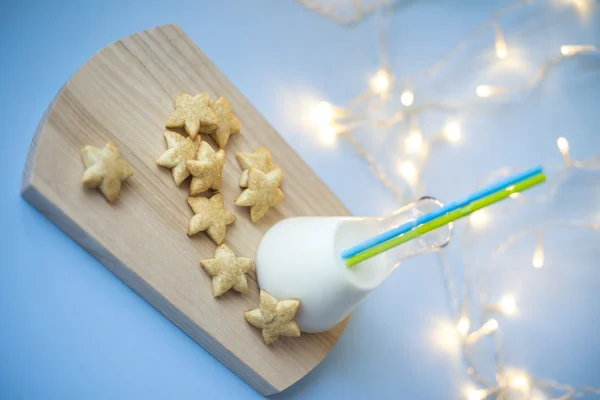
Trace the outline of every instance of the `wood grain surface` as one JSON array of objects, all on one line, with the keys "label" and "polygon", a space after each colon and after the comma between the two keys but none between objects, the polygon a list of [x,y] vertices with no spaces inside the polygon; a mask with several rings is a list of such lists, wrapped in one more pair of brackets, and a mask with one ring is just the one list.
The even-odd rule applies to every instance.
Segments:
[{"label": "wood grain surface", "polygon": [[[264,344],[259,331],[244,321],[243,312],[258,305],[259,293],[254,273],[249,277],[250,291],[246,296],[231,291],[218,299],[212,298],[210,277],[200,268],[199,260],[213,257],[216,246],[203,232],[191,238],[186,235],[188,220],[193,214],[186,201],[189,188],[189,179],[177,188],[169,170],[158,166],[155,161],[166,149],[163,131],[178,93],[209,93],[213,100],[225,95],[242,124],[242,133],[231,137],[226,149],[227,157],[221,190],[228,210],[236,215],[237,221],[228,229],[225,241],[239,256],[255,258],[258,246],[265,231],[276,222],[287,217],[310,215],[349,215],[348,211],[261,115],[219,70],[177,26],[169,25],[134,34],[104,49],[85,64],[61,90],[48,109],[34,137],[23,178],[23,196],[142,297],[261,394],[268,395],[282,391],[312,370],[327,354],[343,332],[346,322],[323,334],[306,334],[299,338],[282,338],[269,347]],[[235,152],[250,152],[261,146],[270,148],[275,163],[284,169],[285,177],[282,187],[287,199],[256,224],[250,222],[249,209],[234,206],[234,200],[242,192],[238,185],[241,170],[235,158]],[[111,138],[119,145],[122,157],[133,166],[136,174],[124,183],[119,200],[110,205],[98,190],[86,190],[80,184],[84,168],[79,150],[86,144],[101,148]],[[216,148],[212,140],[203,134],[203,138]]]}]

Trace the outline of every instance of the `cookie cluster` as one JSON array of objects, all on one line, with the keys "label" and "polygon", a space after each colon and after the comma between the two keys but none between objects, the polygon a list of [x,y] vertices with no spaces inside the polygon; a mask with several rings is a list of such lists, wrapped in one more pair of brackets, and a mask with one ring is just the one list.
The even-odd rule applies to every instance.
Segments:
[{"label": "cookie cluster", "polygon": [[[225,209],[223,195],[219,193],[222,183],[223,169],[226,163],[225,147],[231,135],[241,133],[241,123],[232,111],[229,103],[223,96],[212,102],[207,92],[192,96],[182,93],[176,98],[175,107],[166,124],[166,128],[184,128],[186,136],[170,130],[164,132],[167,149],[156,161],[158,165],[171,169],[174,181],[178,186],[191,176],[190,191],[187,201],[194,213],[188,224],[188,236],[204,231],[218,246],[214,258],[201,260],[200,264],[212,280],[212,292],[214,297],[220,297],[231,289],[241,293],[248,293],[247,275],[254,267],[254,260],[238,256],[224,243],[228,225],[234,224],[236,217]],[[283,177],[283,171],[273,163],[270,152],[265,148],[260,148],[252,153],[237,153],[236,158],[243,170],[238,184],[244,189],[235,201],[236,205],[250,207],[250,216],[253,223],[259,221],[269,209],[281,203],[285,197],[280,188]],[[111,203],[118,198],[122,181],[133,175],[133,169],[126,161],[122,160],[116,144],[111,141],[102,149],[86,146],[81,150],[86,168],[82,182],[85,188],[98,188]],[[280,336],[300,336],[300,330],[294,318],[300,302],[295,299],[278,301],[266,291],[260,291],[260,308],[245,312],[245,318],[249,323],[261,329],[265,343],[270,344]],[[216,152],[209,143],[202,140],[200,133],[210,135],[219,148]],[[209,197],[200,196],[209,191],[218,192]]]},{"label": "cookie cluster", "polygon": [[[211,190],[218,191],[222,183],[222,172],[226,162],[225,147],[231,135],[240,133],[241,125],[238,119],[233,113],[228,100],[221,96],[217,101],[211,101],[208,93],[202,93],[193,97],[187,94],[179,94],[175,103],[175,108],[166,124],[166,128],[183,128],[189,136],[185,137],[178,133],[170,131],[164,132],[168,148],[157,161],[159,165],[171,169],[176,184],[180,185],[187,177],[191,175],[189,204],[195,214],[189,222],[188,236],[204,231],[219,245],[225,238],[226,226],[235,222],[235,216],[224,209],[224,198],[219,193],[208,199],[194,197]],[[235,201],[236,205],[250,207],[251,222],[256,222],[265,215],[269,208],[274,207],[283,201],[285,195],[279,188],[283,175],[281,169],[273,165],[270,152],[264,147],[253,153],[239,153],[235,155],[244,170],[240,179],[240,186],[246,188]],[[209,134],[220,148],[217,152],[206,142],[201,140],[200,133]]]},{"label": "cookie cluster", "polygon": [[[175,104],[175,109],[166,124],[167,128],[185,128],[188,138],[171,131],[164,132],[168,148],[158,160],[157,164],[171,169],[176,184],[180,185],[188,176],[192,177],[190,184],[190,195],[187,200],[194,213],[188,224],[188,236],[205,231],[218,245],[214,258],[200,261],[201,266],[212,279],[212,293],[215,298],[221,296],[232,289],[240,293],[248,293],[247,274],[255,267],[252,259],[237,256],[228,246],[224,244],[227,226],[235,222],[235,216],[224,208],[224,197],[218,193],[209,198],[197,196],[210,190],[218,191],[222,183],[222,172],[226,162],[225,147],[231,135],[240,133],[241,125],[237,117],[232,113],[230,104],[223,96],[213,103],[205,92],[194,97],[180,93]],[[250,207],[250,216],[253,223],[259,221],[271,207],[275,207],[284,200],[284,194],[280,189],[283,173],[281,169],[273,164],[270,152],[265,148],[261,148],[252,153],[237,153],[236,158],[243,170],[239,183],[244,190],[235,201],[236,205]],[[293,299],[279,302],[264,290],[260,292],[260,308],[246,312],[245,317],[248,322],[261,329],[265,343],[272,344],[280,335],[299,336],[300,330],[294,318],[300,301]],[[200,133],[209,134],[220,148],[217,152],[206,142],[201,141]]]}]

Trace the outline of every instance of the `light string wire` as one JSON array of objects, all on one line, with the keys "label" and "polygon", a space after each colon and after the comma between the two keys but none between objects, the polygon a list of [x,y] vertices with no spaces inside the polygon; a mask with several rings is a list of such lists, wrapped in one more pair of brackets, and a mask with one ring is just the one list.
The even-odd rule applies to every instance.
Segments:
[{"label": "light string wire", "polygon": [[[516,391],[527,398],[531,389],[552,390],[562,392],[558,397],[550,397],[551,400],[566,400],[584,397],[591,394],[600,395],[600,388],[588,386],[574,386],[547,379],[540,379],[522,372],[506,372],[504,362],[504,346],[498,321],[492,318],[494,313],[512,314],[516,306],[514,299],[506,298],[495,304],[490,304],[482,284],[474,279],[472,263],[466,253],[468,249],[472,247],[470,242],[477,234],[472,219],[468,219],[463,242],[463,295],[461,301],[450,272],[451,266],[443,252],[438,253],[438,260],[442,268],[445,288],[451,303],[451,310],[461,342],[463,358],[467,367],[467,372],[481,388],[477,389],[472,388],[468,393],[469,400],[482,400],[494,395],[499,399],[509,398]],[[526,237],[537,237],[537,243],[533,254],[531,268],[541,268],[544,263],[543,256],[544,252],[543,235],[551,229],[562,228],[586,229],[600,232],[600,222],[570,220],[551,220],[528,229],[509,235],[507,239],[493,250],[485,261],[481,263],[481,268],[492,263],[508,251],[510,247]],[[536,203],[542,203],[550,200],[556,192],[555,188],[577,170],[600,170],[600,164],[597,157],[589,160],[566,162],[571,159],[566,139],[560,137],[556,144],[565,159],[565,164],[549,183],[548,193],[535,199]],[[472,356],[473,345],[490,334],[493,338],[496,373],[494,380],[486,378],[480,373]],[[471,330],[473,322],[469,318],[470,309],[480,310],[479,328]],[[472,300],[472,289],[479,291],[476,304]],[[517,198],[522,201],[524,196]]]},{"label": "light string wire", "polygon": [[[379,72],[371,79],[370,86],[343,107],[324,102],[319,103],[313,110],[313,114],[324,116],[316,124],[322,137],[327,137],[329,141],[339,137],[347,140],[358,156],[366,162],[375,176],[393,195],[396,200],[405,202],[424,193],[424,186],[419,177],[419,172],[428,164],[431,147],[436,144],[445,143],[455,143],[461,140],[460,125],[455,121],[449,121],[437,134],[424,138],[419,128],[419,116],[428,111],[437,110],[455,112],[471,108],[488,103],[492,99],[509,99],[515,95],[529,92],[544,81],[552,69],[572,57],[592,53],[600,53],[600,48],[594,45],[563,45],[557,53],[541,65],[533,75],[522,84],[514,87],[494,86],[483,84],[477,86],[471,98],[451,101],[447,100],[426,101],[416,104],[412,88],[420,81],[428,77],[434,77],[472,42],[480,36],[493,30],[495,37],[495,50],[499,59],[507,57],[508,49],[499,24],[499,19],[528,5],[533,4],[533,0],[519,0],[497,11],[487,20],[476,28],[463,40],[430,67],[419,73],[401,80],[396,78],[391,71],[388,37],[390,21],[385,20],[380,26],[379,43],[381,66]],[[418,155],[416,162],[409,160],[400,165],[400,173],[409,187],[398,187],[383,167],[355,135],[356,130],[366,128],[391,130],[401,121],[408,121],[411,126],[405,141],[406,152]],[[380,1],[363,7],[360,0],[356,0],[352,3],[355,10],[368,10],[358,14],[361,20],[377,11],[384,18],[389,18],[402,2]],[[311,4],[310,9],[326,16],[335,22],[342,23],[335,16],[334,9],[325,7],[321,2],[298,0],[303,5]],[[384,119],[374,119],[370,116],[385,105],[399,99],[403,106]],[[400,86],[399,81],[405,82]]]},{"label": "light string wire", "polygon": [[[492,317],[496,313],[509,315],[514,312],[516,305],[513,298],[505,298],[497,303],[490,303],[481,283],[473,275],[472,262],[467,255],[467,250],[472,247],[471,240],[478,234],[472,219],[468,219],[464,237],[462,254],[463,264],[463,284],[462,297],[458,292],[451,273],[451,266],[443,251],[438,253],[438,261],[441,266],[445,289],[450,300],[450,308],[461,343],[462,356],[467,368],[466,372],[481,388],[470,388],[467,394],[469,400],[483,400],[495,395],[499,400],[513,398],[515,392],[528,399],[531,389],[550,390],[561,392],[557,397],[547,397],[551,400],[566,400],[584,397],[588,395],[600,395],[600,388],[588,386],[576,386],[560,383],[554,380],[538,378],[524,372],[506,371],[504,360],[504,346],[498,321]],[[543,237],[548,230],[559,228],[584,229],[600,232],[600,222],[570,220],[551,220],[522,231],[511,234],[504,242],[497,246],[481,264],[482,268],[494,262],[512,246],[524,238],[537,237],[531,265],[534,268],[542,268],[544,263],[543,256],[544,252]],[[560,137],[556,144],[565,158],[565,164],[549,183],[548,194],[536,197],[535,202],[541,203],[549,201],[556,193],[555,187],[565,180],[577,170],[600,170],[600,164],[597,157],[588,160],[566,162],[572,159],[568,153],[568,142]],[[474,345],[484,338],[492,335],[493,353],[496,366],[496,376],[492,379],[486,378],[479,370],[472,354]],[[480,311],[478,328],[472,329],[473,323],[468,314],[472,309]],[[472,296],[472,290],[478,290],[478,296]],[[524,196],[517,198],[522,202]],[[474,304],[473,298],[478,299]]]},{"label": "light string wire", "polygon": [[[571,57],[591,53],[600,53],[600,47],[593,45],[563,45],[558,52],[541,65],[534,74],[521,85],[513,87],[478,85],[473,98],[460,101],[426,101],[414,106],[413,86],[421,80],[434,77],[475,39],[492,29],[494,33],[496,54],[499,59],[506,58],[508,50],[499,22],[500,18],[531,4],[534,0],[519,0],[495,13],[430,67],[419,73],[401,80],[394,77],[390,63],[388,38],[389,20],[380,26],[379,45],[381,56],[381,69],[371,80],[369,87],[342,107],[322,102],[314,109],[321,131],[345,139],[369,166],[372,173],[393,195],[400,204],[404,204],[413,193],[398,188],[372,154],[354,135],[356,130],[366,127],[390,130],[401,121],[409,121],[410,128],[404,142],[408,152],[419,154],[418,165],[403,164],[400,172],[418,195],[424,188],[418,177],[418,168],[422,168],[429,160],[429,148],[436,143],[455,143],[461,139],[460,126],[453,122],[446,125],[440,133],[425,139],[419,129],[419,115],[429,110],[458,111],[479,105],[493,98],[509,98],[515,94],[526,93],[542,83],[551,70]],[[468,400],[482,400],[495,396],[500,400],[514,398],[515,394],[528,398],[532,388],[562,393],[552,400],[568,400],[592,394],[600,395],[600,388],[588,386],[574,386],[547,379],[539,379],[525,373],[507,370],[504,364],[504,346],[498,321],[490,317],[495,313],[511,314],[515,307],[514,299],[503,299],[497,304],[489,304],[485,293],[480,287],[478,296],[473,296],[476,285],[472,266],[465,253],[478,216],[476,212],[468,219],[463,246],[463,289],[459,292],[452,278],[451,266],[444,252],[438,252],[438,260],[442,270],[445,289],[450,302],[450,310],[455,322],[467,373],[480,388],[470,388],[467,394]],[[310,0],[296,0],[306,7],[342,25],[352,25],[377,12],[386,18],[394,13],[404,1],[381,0],[365,6],[361,0],[352,0],[353,13],[346,15],[333,7],[327,7],[321,2]],[[524,237],[535,236],[537,240],[531,267],[542,268],[544,261],[543,237],[547,230],[560,227],[589,229],[600,232],[600,224],[574,220],[548,222],[529,230],[513,234],[492,252],[486,263],[492,262],[512,245]],[[556,143],[564,159],[564,165],[553,179],[548,180],[548,195],[539,197],[517,195],[512,198],[523,202],[543,202],[554,196],[558,187],[576,170],[600,170],[600,155],[590,160],[576,161],[571,158],[567,139],[560,137]],[[491,336],[494,345],[493,356],[496,366],[495,376],[489,379],[481,373],[472,355],[474,345],[482,339]],[[403,106],[386,119],[372,120],[369,115],[391,101],[398,98]],[[479,323],[476,327],[468,316],[471,309],[480,311]],[[397,82],[404,82],[401,88]]]},{"label": "light string wire", "polygon": [[[479,289],[478,304],[471,304],[472,297],[468,295],[464,296],[460,316],[455,316],[455,320],[459,321],[463,318],[468,318],[468,311],[472,306],[480,310],[480,321],[486,321],[480,328],[468,334],[464,332],[461,338],[465,360],[468,367],[467,371],[484,389],[472,390],[468,397],[475,399],[485,399],[489,396],[494,394],[501,398],[508,396],[510,391],[518,390],[522,392],[529,392],[532,388],[549,389],[563,392],[561,396],[550,398],[556,400],[565,400],[583,397],[589,394],[600,394],[600,389],[589,386],[575,386],[559,383],[553,380],[539,379],[521,372],[506,373],[503,358],[503,345],[498,322],[494,319],[490,319],[493,313],[511,314],[516,306],[514,301],[502,301],[498,304],[490,305],[482,284],[473,279],[471,263],[465,253],[466,249],[470,247],[469,241],[476,233],[469,219],[467,225],[463,247],[464,271],[464,286],[463,293],[468,293],[471,288]],[[600,231],[600,222],[596,223],[578,220],[553,220],[511,235],[491,252],[489,257],[481,265],[489,265],[507,252],[510,247],[526,237],[538,237],[536,248],[533,253],[532,268],[539,268],[543,267],[543,258],[540,265],[536,261],[543,252],[542,236],[551,229],[562,228],[585,229],[596,231]],[[487,335],[493,335],[494,353],[496,364],[496,379],[495,384],[479,375],[468,348]],[[598,170],[596,160],[592,160],[577,162],[578,166],[564,166],[564,172],[570,175],[577,169],[594,169]],[[446,289],[453,303],[458,301],[454,284],[449,273],[444,272],[444,280]],[[439,261],[445,271],[451,268],[444,255],[439,254]],[[476,340],[468,340],[475,334],[484,330],[483,334],[477,336]],[[492,321],[492,327],[483,328]],[[544,198],[549,200],[550,194]],[[459,326],[457,321],[457,330]]]}]

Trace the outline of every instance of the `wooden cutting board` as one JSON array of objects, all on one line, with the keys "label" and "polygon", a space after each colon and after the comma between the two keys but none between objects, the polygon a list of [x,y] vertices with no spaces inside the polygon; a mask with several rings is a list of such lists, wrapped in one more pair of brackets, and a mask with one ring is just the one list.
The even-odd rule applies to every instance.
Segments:
[{"label": "wooden cutting board", "polygon": [[[188,220],[193,214],[186,201],[190,184],[175,185],[170,170],[157,166],[155,161],[166,149],[163,132],[178,93],[209,93],[213,100],[222,95],[229,100],[242,125],[242,134],[232,136],[226,148],[227,156],[221,191],[225,200],[225,207],[236,215],[237,221],[228,228],[225,242],[240,256],[255,258],[260,240],[268,228],[283,218],[310,215],[349,215],[348,211],[252,105],[178,26],[169,25],[137,33],[113,44],[95,55],[65,84],[44,115],[33,140],[24,173],[22,194],[33,205],[153,306],[261,394],[268,395],[280,392],[300,379],[321,362],[342,334],[347,320],[327,333],[306,334],[299,338],[282,338],[269,347],[264,344],[259,331],[244,321],[243,312],[258,305],[259,292],[254,274],[249,278],[250,292],[246,295],[230,292],[218,299],[213,298],[210,287],[211,281],[199,265],[199,260],[213,257],[216,246],[203,232],[191,238],[186,235]],[[256,224],[250,222],[248,208],[235,207],[233,201],[242,192],[238,185],[241,170],[235,158],[236,151],[250,152],[261,146],[269,148],[277,165],[281,166],[286,176],[281,187],[287,199]],[[111,138],[118,144],[123,158],[133,165],[135,173],[123,186],[119,200],[110,205],[97,190],[84,190],[80,183],[84,169],[80,151],[85,144],[101,148]],[[215,148],[214,142],[203,136]]]}]

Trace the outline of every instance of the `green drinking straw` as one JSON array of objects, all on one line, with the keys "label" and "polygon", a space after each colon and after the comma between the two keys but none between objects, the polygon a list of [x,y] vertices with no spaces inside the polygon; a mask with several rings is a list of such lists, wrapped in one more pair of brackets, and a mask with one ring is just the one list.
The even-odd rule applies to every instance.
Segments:
[{"label": "green drinking straw", "polygon": [[483,198],[431,221],[418,226],[414,228],[410,231],[364,251],[346,260],[346,266],[351,267],[361,262],[371,258],[383,252],[406,242],[440,227],[470,214],[476,211],[506,198],[514,193],[523,191],[541,183],[545,181],[547,176],[542,172],[507,188],[491,194]]}]

